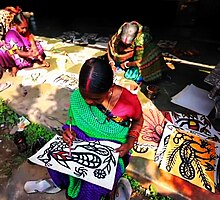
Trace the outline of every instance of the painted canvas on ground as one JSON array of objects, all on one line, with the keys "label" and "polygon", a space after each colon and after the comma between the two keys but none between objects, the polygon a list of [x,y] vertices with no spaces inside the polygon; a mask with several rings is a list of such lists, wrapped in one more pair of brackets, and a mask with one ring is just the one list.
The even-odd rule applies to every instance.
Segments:
[{"label": "painted canvas on ground", "polygon": [[145,101],[141,100],[142,107],[144,120],[143,127],[140,133],[137,143],[136,142],[133,149],[134,151],[133,156],[137,156],[153,160],[154,158],[155,151],[160,143],[164,127],[166,120],[164,116],[161,111],[160,112],[150,99],[149,101],[145,103],[143,102]]},{"label": "painted canvas on ground", "polygon": [[154,161],[159,167],[161,163],[165,152],[170,138],[170,136],[174,131],[175,133],[175,128],[173,124],[171,122],[167,122],[165,125],[161,139],[159,144],[156,150],[154,158]]},{"label": "painted canvas on ground", "polygon": [[56,86],[62,88],[66,88],[71,90],[75,90],[78,86],[78,82],[79,74],[67,72],[53,71],[49,73],[48,74],[48,78],[46,82],[54,86]]},{"label": "painted canvas on ground", "polygon": [[29,160],[39,165],[56,170],[61,172],[87,181],[92,183],[106,188],[111,190],[113,186],[117,166],[119,154],[114,151],[115,148],[119,147],[119,144],[107,141],[93,141],[88,142],[80,140],[75,140],[70,149],[68,146],[63,140],[61,136],[56,135],[35,154],[30,157]]},{"label": "painted canvas on ground", "polygon": [[193,113],[195,114],[187,114],[175,112],[167,111],[163,113],[167,119],[171,121],[176,127],[180,127],[185,129],[192,133],[205,137],[206,139],[213,140],[213,141],[220,142],[220,132],[214,129],[214,128],[209,119],[205,115],[199,114]]},{"label": "painted canvas on ground", "polygon": [[210,191],[215,192],[216,181],[217,171],[217,166],[219,158],[219,143],[214,142],[206,139],[202,137],[185,131],[178,128],[172,128],[171,134],[168,142],[166,146],[166,149],[162,157],[162,160],[160,164],[160,168],[193,184]]},{"label": "painted canvas on ground", "polygon": [[132,156],[141,157],[147,159],[154,160],[155,151],[157,147],[160,142],[162,136],[163,130],[165,123],[167,120],[164,116],[162,112],[155,106],[153,102],[149,99],[141,92],[140,87],[137,83],[131,80],[125,79],[124,79],[124,75],[119,72],[117,72],[117,76],[115,76],[115,83],[122,86],[126,88],[133,93],[137,95],[140,101],[142,107],[143,115],[144,120],[142,129],[141,129],[139,137],[137,143],[136,141],[132,150]]},{"label": "painted canvas on ground", "polygon": [[45,82],[47,78],[47,73],[48,73],[47,69],[39,68],[35,68],[29,69],[30,68],[26,69],[23,69],[18,71],[17,76],[21,76],[22,78],[22,85],[25,86],[32,86],[39,85]]}]

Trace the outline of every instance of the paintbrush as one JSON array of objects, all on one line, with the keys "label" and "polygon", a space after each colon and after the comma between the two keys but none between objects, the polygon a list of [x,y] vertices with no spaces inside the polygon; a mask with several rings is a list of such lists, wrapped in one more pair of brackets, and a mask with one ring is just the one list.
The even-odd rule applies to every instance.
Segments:
[{"label": "paintbrush", "polygon": [[[72,127],[71,126],[72,122],[72,118],[70,118],[70,124],[69,129],[71,133],[72,131]],[[68,156],[71,157],[71,148],[72,142],[69,146],[69,152]]]}]

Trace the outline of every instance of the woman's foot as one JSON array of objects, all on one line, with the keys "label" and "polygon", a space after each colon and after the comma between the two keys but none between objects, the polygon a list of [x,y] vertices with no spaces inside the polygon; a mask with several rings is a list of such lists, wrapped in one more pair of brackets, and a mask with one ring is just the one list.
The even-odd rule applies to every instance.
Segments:
[{"label": "woman's foot", "polygon": [[49,68],[50,67],[50,63],[45,60],[43,62],[44,67]]},{"label": "woman's foot", "polygon": [[18,71],[18,68],[16,67],[12,67],[11,72],[11,76],[14,77],[15,77]]},{"label": "woman's foot", "polygon": [[49,68],[50,67],[50,63],[48,63],[45,59],[44,61],[40,63],[38,62],[34,63],[33,68],[45,68],[43,67]]}]

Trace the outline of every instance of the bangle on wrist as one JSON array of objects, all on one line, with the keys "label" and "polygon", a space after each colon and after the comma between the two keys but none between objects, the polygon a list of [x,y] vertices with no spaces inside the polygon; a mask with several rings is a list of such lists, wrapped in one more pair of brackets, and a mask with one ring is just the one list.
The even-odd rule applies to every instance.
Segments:
[{"label": "bangle on wrist", "polygon": [[110,62],[109,60],[109,64],[114,63],[115,65],[115,62],[111,60]]},{"label": "bangle on wrist", "polygon": [[128,134],[128,137],[132,137],[137,139],[138,138],[140,133],[138,132],[140,131],[134,130],[130,130]]},{"label": "bangle on wrist", "polygon": [[129,138],[134,138],[135,140],[139,139],[135,136],[128,135]]},{"label": "bangle on wrist", "polygon": [[127,66],[127,63],[130,61],[125,61],[124,63],[124,67],[127,68],[129,68],[129,66]]}]

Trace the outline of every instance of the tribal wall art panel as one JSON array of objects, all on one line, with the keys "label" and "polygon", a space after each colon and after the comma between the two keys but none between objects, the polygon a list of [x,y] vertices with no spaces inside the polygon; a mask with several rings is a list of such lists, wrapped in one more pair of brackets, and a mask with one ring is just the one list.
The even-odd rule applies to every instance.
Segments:
[{"label": "tribal wall art panel", "polygon": [[113,186],[119,154],[113,150],[121,145],[112,142],[106,141],[90,141],[90,142],[79,140],[75,140],[70,149],[68,146],[63,140],[61,136],[55,135],[52,139],[45,144],[37,153],[28,158],[30,161],[42,166],[79,178],[100,186],[104,187],[111,190]]},{"label": "tribal wall art panel", "polygon": [[219,159],[220,148],[220,144],[210,140],[208,140],[203,137],[190,133],[178,128],[173,127],[170,137],[166,146],[166,149],[162,157],[162,160],[160,164],[160,168],[193,184],[210,191],[215,193],[215,188],[217,184],[217,167]]}]

